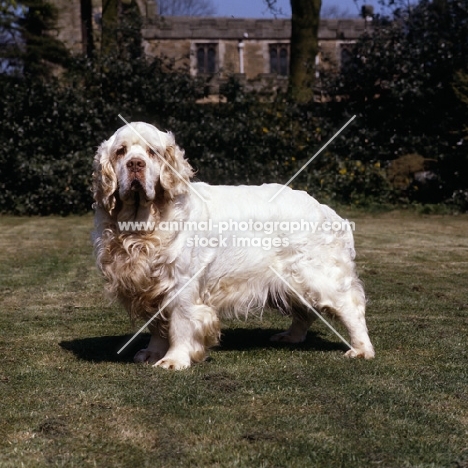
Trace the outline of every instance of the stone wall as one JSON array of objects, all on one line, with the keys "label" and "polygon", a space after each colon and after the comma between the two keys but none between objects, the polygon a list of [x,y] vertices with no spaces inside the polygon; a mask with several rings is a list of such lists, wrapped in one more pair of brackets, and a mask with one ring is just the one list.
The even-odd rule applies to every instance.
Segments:
[{"label": "stone wall", "polygon": [[57,25],[57,38],[61,40],[73,53],[80,53],[83,51],[82,42],[82,29],[80,3],[80,0],[54,0],[49,3],[55,4],[59,11],[59,15]]},{"label": "stone wall", "polygon": [[[225,80],[230,74],[240,74],[240,50],[239,46],[241,42],[244,64],[244,78],[249,81],[270,74],[270,44],[289,44],[291,31],[291,20],[279,19],[262,20],[254,19],[205,18],[172,17],[162,18],[156,17],[147,22],[143,31],[146,53],[151,56],[162,56],[189,67],[192,74],[197,75],[196,49],[198,45],[206,43],[215,44],[217,49],[217,80]],[[355,41],[365,30],[367,26],[363,18],[354,20],[322,20],[319,31],[320,56],[330,66],[339,66],[342,47]]]},{"label": "stone wall", "polygon": [[[149,18],[143,32],[146,40],[165,39],[179,39],[183,38],[198,39],[242,39],[247,32],[249,38],[262,40],[281,39],[289,40],[291,33],[291,21],[287,19],[256,19],[222,18],[170,17],[158,17]],[[319,25],[319,40],[355,40],[365,31],[366,23],[364,19],[347,19],[343,20],[331,19],[323,19]]]}]

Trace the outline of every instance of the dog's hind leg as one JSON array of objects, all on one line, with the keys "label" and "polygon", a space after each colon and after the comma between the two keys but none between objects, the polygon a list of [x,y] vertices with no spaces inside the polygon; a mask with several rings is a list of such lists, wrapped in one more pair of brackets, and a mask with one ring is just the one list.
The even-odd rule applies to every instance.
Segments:
[{"label": "dog's hind leg", "polygon": [[270,341],[274,342],[289,343],[300,343],[306,340],[307,332],[309,328],[315,318],[312,313],[305,311],[301,311],[301,313],[299,314],[293,312],[292,319],[292,323],[289,329],[283,332],[271,336]]},{"label": "dog's hind leg", "polygon": [[372,359],[375,355],[374,349],[369,338],[365,317],[365,296],[360,282],[354,278],[351,288],[344,292],[338,292],[332,300],[332,304],[327,304],[328,309],[341,321],[346,328],[348,332],[352,349],[346,352],[345,356],[350,357],[363,357],[367,359]]},{"label": "dog's hind leg", "polygon": [[291,326],[287,331],[273,336],[271,340],[276,342],[297,343],[304,341],[309,327],[316,316],[311,309],[311,305],[317,312],[326,311],[343,323],[347,330],[350,338],[351,349],[345,355],[349,357],[363,357],[367,359],[374,358],[375,352],[369,338],[365,318],[365,295],[361,284],[353,272],[349,272],[347,277],[340,276],[336,279],[331,280],[323,275],[312,275],[307,270],[302,276],[298,276],[302,280],[292,282],[292,287],[298,297],[294,298],[294,303],[300,301],[304,306],[309,305],[307,313],[299,309],[299,313],[293,314],[293,320]]}]

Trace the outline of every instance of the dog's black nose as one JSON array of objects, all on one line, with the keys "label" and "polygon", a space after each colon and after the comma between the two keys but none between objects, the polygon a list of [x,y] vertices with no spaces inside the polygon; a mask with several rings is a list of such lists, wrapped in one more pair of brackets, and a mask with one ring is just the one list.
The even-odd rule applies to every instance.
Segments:
[{"label": "dog's black nose", "polygon": [[146,165],[145,161],[139,158],[132,158],[132,159],[128,161],[126,165],[128,169],[132,172],[139,172],[143,170],[146,166]]}]

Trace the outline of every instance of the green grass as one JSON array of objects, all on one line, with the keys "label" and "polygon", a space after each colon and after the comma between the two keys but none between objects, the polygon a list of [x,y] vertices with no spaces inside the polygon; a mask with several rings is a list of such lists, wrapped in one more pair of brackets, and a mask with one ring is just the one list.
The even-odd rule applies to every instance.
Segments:
[{"label": "green grass", "polygon": [[95,270],[90,239],[92,217],[44,218],[0,218],[0,349],[2,360],[0,371],[0,467],[96,466],[109,467],[394,467],[468,467],[468,235],[467,216],[428,216],[394,212],[369,215],[354,213],[358,267],[368,295],[368,324],[377,355],[373,361],[343,359],[344,345],[318,321],[313,325],[306,342],[298,346],[269,345],[268,336],[288,326],[288,320],[274,314],[225,324],[222,346],[212,351],[208,361],[184,371],[174,372],[131,364],[132,355],[149,337],[141,336],[120,356],[115,353],[133,333],[124,311],[105,302],[101,279]]}]

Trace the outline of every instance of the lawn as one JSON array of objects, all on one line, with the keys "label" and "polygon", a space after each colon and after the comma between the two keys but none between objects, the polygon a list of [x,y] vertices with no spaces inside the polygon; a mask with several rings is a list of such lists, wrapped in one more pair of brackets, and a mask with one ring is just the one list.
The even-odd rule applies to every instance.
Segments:
[{"label": "lawn", "polygon": [[132,363],[132,355],[149,337],[143,334],[120,355],[116,352],[134,332],[124,312],[104,299],[101,279],[95,269],[90,242],[91,216],[59,218],[0,218],[0,347],[2,358],[0,370],[0,467],[241,467],[349,467],[435,467],[468,468],[468,216],[428,216],[396,212],[374,215],[354,213],[358,268],[368,295],[367,322],[377,355],[373,361],[347,360],[343,356],[346,347],[322,324],[316,320],[305,343],[298,346],[269,345],[268,336],[289,325],[287,320],[275,314],[224,324],[222,346],[212,351],[210,359],[185,371],[173,372]]}]

